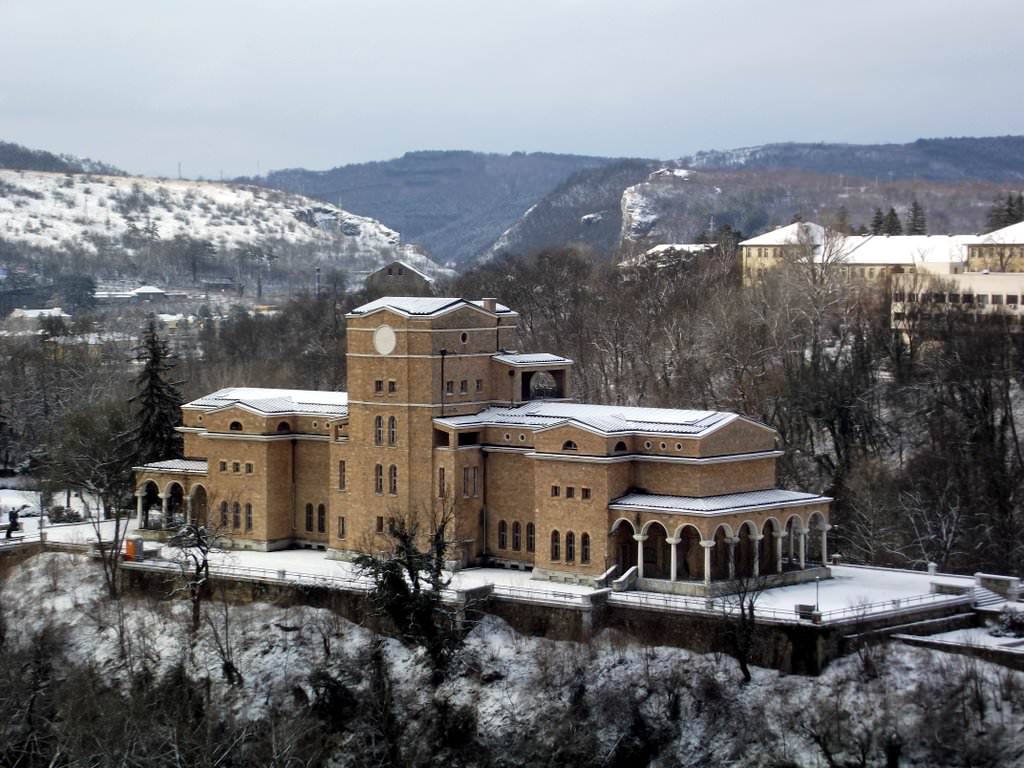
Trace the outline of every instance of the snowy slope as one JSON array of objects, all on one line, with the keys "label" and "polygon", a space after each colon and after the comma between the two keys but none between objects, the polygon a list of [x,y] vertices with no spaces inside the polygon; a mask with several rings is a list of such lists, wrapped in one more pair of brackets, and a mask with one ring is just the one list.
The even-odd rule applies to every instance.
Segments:
[{"label": "snowy slope", "polygon": [[105,240],[120,238],[134,231],[152,239],[166,240],[181,236],[208,241],[222,251],[231,251],[258,244],[282,243],[308,246],[356,260],[362,268],[398,258],[433,276],[447,273],[414,246],[402,244],[400,234],[373,219],[357,216],[335,206],[298,195],[256,187],[198,181],[0,170],[0,238],[43,247],[62,248],[73,245],[95,253]]}]

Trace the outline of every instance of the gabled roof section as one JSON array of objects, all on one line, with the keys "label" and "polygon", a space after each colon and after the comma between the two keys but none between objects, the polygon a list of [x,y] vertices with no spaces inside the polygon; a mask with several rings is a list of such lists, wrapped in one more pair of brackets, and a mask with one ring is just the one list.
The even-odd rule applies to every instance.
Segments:
[{"label": "gabled roof section", "polygon": [[443,297],[407,297],[385,296],[349,311],[348,317],[366,316],[378,311],[389,310],[405,317],[438,317],[467,306],[490,315],[507,316],[518,315],[505,305],[497,304],[494,312],[485,308],[482,301],[470,301],[461,298]]},{"label": "gabled roof section", "polygon": [[984,243],[1005,244],[1020,244],[1024,243],[1024,222],[1020,222],[994,231],[978,239],[978,242]]},{"label": "gabled roof section", "polygon": [[420,277],[426,281],[432,283],[434,282],[434,278],[405,262],[400,260],[395,260],[371,273],[372,274],[377,274],[383,272],[390,267],[391,268],[398,266]]},{"label": "gabled roof section", "polygon": [[637,433],[653,433],[697,437],[708,434],[739,418],[736,414],[724,412],[581,404],[556,401],[533,401],[516,408],[489,408],[474,415],[438,418],[435,423],[453,428],[496,426],[518,426],[536,430],[546,429],[568,423],[605,435]]},{"label": "gabled roof section", "polygon": [[515,367],[524,367],[550,365],[549,366],[572,364],[571,359],[548,353],[524,353],[520,354],[510,353],[504,353],[491,356],[495,361]]},{"label": "gabled roof section", "polygon": [[769,246],[792,245],[800,243],[803,236],[816,246],[820,246],[825,238],[825,229],[821,225],[811,222],[795,222],[739,243],[740,246]]},{"label": "gabled roof section", "polygon": [[205,475],[208,471],[208,462],[204,460],[173,459],[148,463],[144,465],[133,467],[134,471],[166,473],[199,474]]},{"label": "gabled roof section", "polygon": [[239,387],[222,389],[186,404],[184,407],[207,411],[213,411],[234,406],[240,406],[264,415],[279,415],[288,414],[307,415],[344,416],[348,414],[347,393],[315,390],[292,390]]}]

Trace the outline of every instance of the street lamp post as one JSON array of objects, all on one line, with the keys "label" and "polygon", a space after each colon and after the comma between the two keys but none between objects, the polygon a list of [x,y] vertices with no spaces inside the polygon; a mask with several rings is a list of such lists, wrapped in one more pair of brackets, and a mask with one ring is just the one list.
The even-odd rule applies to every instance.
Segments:
[{"label": "street lamp post", "polygon": [[820,609],[819,598],[820,580],[820,576],[815,576],[816,592],[816,597],[815,610],[817,613]]}]

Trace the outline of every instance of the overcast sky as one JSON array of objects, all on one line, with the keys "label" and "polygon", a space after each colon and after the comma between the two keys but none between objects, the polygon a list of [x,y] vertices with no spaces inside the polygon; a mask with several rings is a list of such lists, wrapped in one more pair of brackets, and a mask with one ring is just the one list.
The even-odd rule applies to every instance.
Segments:
[{"label": "overcast sky", "polygon": [[230,176],[293,166],[321,169],[348,163],[394,157],[414,149],[518,150],[671,158],[696,151],[781,141],[901,142],[924,136],[1024,133],[1020,46],[1024,7],[1022,0],[833,0],[706,0],[395,0],[333,1],[205,0],[0,0],[0,140],[100,159],[139,174],[176,175],[178,161],[185,176]]}]

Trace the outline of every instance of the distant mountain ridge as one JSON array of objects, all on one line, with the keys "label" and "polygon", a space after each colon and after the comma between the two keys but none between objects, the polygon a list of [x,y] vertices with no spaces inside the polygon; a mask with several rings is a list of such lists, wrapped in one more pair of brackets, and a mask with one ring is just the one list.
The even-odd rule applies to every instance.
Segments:
[{"label": "distant mountain ridge", "polygon": [[67,154],[56,154],[43,150],[31,149],[18,144],[0,141],[0,169],[74,173],[94,173],[106,175],[125,175],[124,171],[113,166],[86,158],[81,158]]},{"label": "distant mountain ridge", "polygon": [[264,177],[238,180],[324,199],[360,215],[370,216],[401,232],[405,240],[423,244],[437,261],[462,264],[472,260],[487,248],[531,206],[573,174],[583,170],[596,169],[616,161],[606,158],[546,153],[489,154],[465,151],[414,151],[392,160],[341,166],[324,171],[289,169],[273,171]]},{"label": "distant mountain ridge", "polygon": [[868,179],[877,177],[882,180],[918,178],[939,181],[975,180],[1008,183],[1024,182],[1024,136],[972,137],[920,139],[904,144],[778,143],[720,151],[716,150],[703,151],[680,161],[685,165],[700,169],[788,169],[827,174],[846,174]]}]

